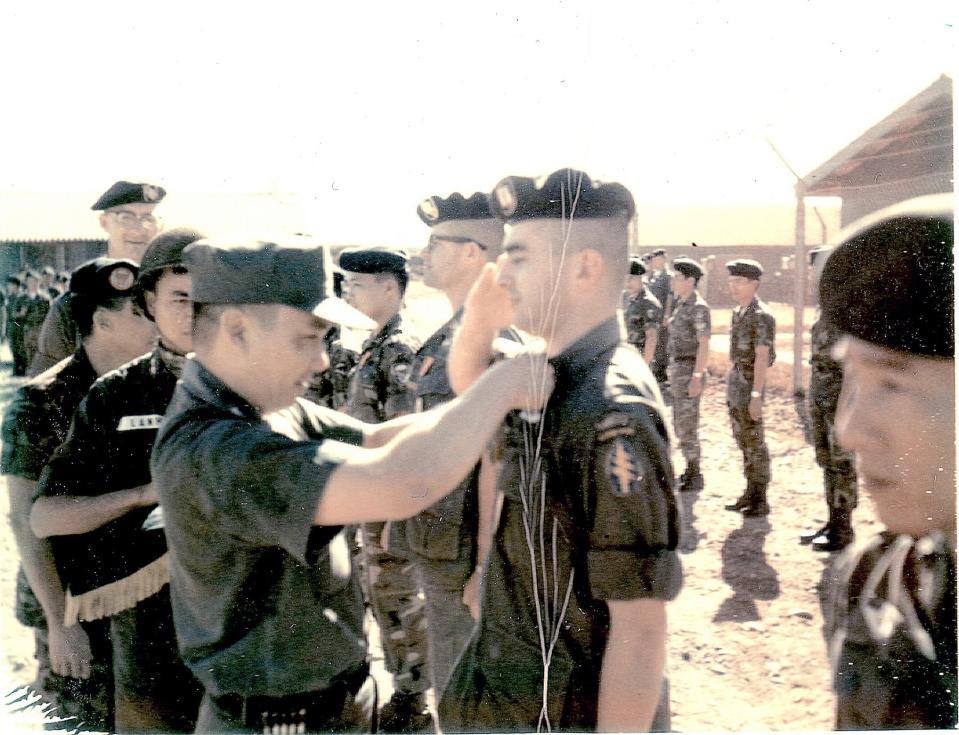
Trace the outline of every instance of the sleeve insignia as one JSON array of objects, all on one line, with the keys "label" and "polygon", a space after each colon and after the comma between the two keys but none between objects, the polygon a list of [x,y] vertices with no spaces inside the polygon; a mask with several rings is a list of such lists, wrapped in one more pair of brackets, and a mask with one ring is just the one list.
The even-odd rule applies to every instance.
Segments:
[{"label": "sleeve insignia", "polygon": [[435,360],[433,356],[427,356],[422,362],[419,369],[418,374],[419,378],[425,376],[429,371]]},{"label": "sleeve insignia", "polygon": [[642,480],[641,465],[631,444],[618,437],[607,449],[604,461],[604,468],[613,494],[617,497],[626,497],[632,492],[634,484]]},{"label": "sleeve insignia", "polygon": [[412,366],[407,362],[397,362],[392,367],[390,371],[391,376],[394,382],[404,385],[408,383],[412,372]]},{"label": "sleeve insignia", "polygon": [[635,430],[632,419],[629,415],[620,413],[611,413],[604,417],[596,426],[596,443],[603,443],[617,437],[630,437],[635,434]]}]

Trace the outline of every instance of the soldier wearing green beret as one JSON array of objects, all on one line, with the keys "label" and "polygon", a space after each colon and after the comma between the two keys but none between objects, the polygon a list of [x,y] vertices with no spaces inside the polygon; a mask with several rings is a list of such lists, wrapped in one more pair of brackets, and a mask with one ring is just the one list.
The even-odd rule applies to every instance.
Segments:
[{"label": "soldier wearing green beret", "polygon": [[756,296],[763,271],[762,266],[754,260],[740,259],[726,263],[730,291],[737,306],[733,311],[730,332],[730,368],[727,377],[727,404],[734,438],[744,457],[744,472],[747,482],[746,491],[733,503],[725,506],[727,510],[740,512],[747,517],[762,517],[768,515],[767,487],[770,481],[770,461],[768,449],[765,442],[762,412],[767,370],[775,361],[775,318],[765,304]]},{"label": "soldier wearing green beret", "polygon": [[651,365],[657,349],[659,328],[663,321],[663,309],[660,301],[650,290],[643,281],[643,276],[647,271],[640,258],[632,257],[630,261],[630,268],[626,280],[626,288],[623,295],[624,320],[627,331],[627,340],[636,347],[648,365]]},{"label": "soldier wearing green beret", "polygon": [[[163,227],[154,210],[167,194],[164,188],[154,184],[121,180],[114,183],[91,205],[91,210],[100,212],[99,225],[107,234],[107,257],[129,259],[135,263],[139,263],[150,241]],[[74,352],[79,343],[76,325],[72,322],[68,305],[69,295],[65,293],[53,302],[39,332],[37,353],[29,364],[29,375],[36,375]]]},{"label": "soldier wearing green beret", "polygon": [[332,265],[326,248],[301,239],[286,244],[193,242],[183,254],[193,279],[195,358],[188,359],[161,427],[151,459],[151,474],[161,500],[170,550],[171,597],[180,655],[205,688],[197,732],[366,731],[373,725],[375,682],[369,675],[369,647],[363,629],[364,613],[359,580],[352,567],[348,528],[367,522],[405,519],[434,504],[468,472],[509,408],[528,405],[530,374],[544,370],[543,358],[530,355],[498,365],[486,379],[458,398],[430,412],[371,425],[301,399],[314,374],[327,367],[323,337],[331,323],[372,329],[374,322],[332,294]]},{"label": "soldier wearing green beret", "polygon": [[843,370],[843,385],[834,423],[840,445],[855,454],[857,472],[886,530],[847,548],[836,562],[826,616],[826,634],[836,696],[836,730],[955,729],[957,722],[956,481],[955,444],[954,233],[953,194],[911,200],[882,211],[844,231],[824,267],[819,288],[823,316],[843,335],[835,349]]},{"label": "soldier wearing green beret", "polygon": [[696,289],[703,272],[698,263],[688,258],[676,258],[673,263],[672,289],[674,297],[673,309],[668,326],[669,385],[672,393],[674,427],[686,465],[679,481],[679,490],[685,492],[697,492],[703,489],[704,482],[700,466],[701,452],[698,433],[700,401],[705,384],[711,331],[710,307]]}]

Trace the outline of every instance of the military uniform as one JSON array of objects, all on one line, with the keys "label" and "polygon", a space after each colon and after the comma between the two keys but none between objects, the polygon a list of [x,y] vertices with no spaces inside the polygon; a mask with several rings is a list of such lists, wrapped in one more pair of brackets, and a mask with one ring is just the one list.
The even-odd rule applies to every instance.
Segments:
[{"label": "military uniform", "polygon": [[25,376],[26,368],[26,362],[24,354],[23,329],[15,315],[18,310],[22,294],[18,293],[11,293],[8,297],[5,305],[6,317],[5,334],[8,340],[13,360],[13,376]]},{"label": "military uniform", "polygon": [[311,385],[305,397],[314,402],[340,411],[346,405],[349,387],[350,376],[357,363],[358,357],[357,353],[345,347],[340,338],[339,326],[333,325],[324,337],[329,361],[329,366]]},{"label": "military uniform", "polygon": [[607,599],[674,599],[681,585],[681,566],[676,550],[679,531],[666,429],[649,370],[632,349],[622,347],[617,320],[609,318],[551,360],[557,382],[539,427],[514,414],[514,438],[505,445],[499,484],[505,498],[485,577],[482,621],[440,704],[440,722],[446,731],[536,730],[547,722],[552,729],[595,730],[599,684],[608,623]]},{"label": "military uniform", "polygon": [[38,374],[72,353],[79,344],[79,334],[70,309],[71,293],[68,291],[51,302],[50,309],[43,322],[38,335],[38,345],[36,354],[28,364],[31,376]]},{"label": "military uniform", "polygon": [[624,319],[627,331],[627,341],[635,346],[643,356],[646,343],[646,329],[657,328],[663,321],[663,309],[660,300],[652,293],[648,287],[644,286],[637,296],[624,299]]},{"label": "military uniform", "polygon": [[[665,323],[661,322],[659,332],[656,351],[651,368],[658,382],[663,383],[667,381],[668,347],[668,329]],[[659,301],[665,312],[667,308],[671,292],[671,273],[667,267],[661,271],[650,272],[647,277],[647,285],[650,291]],[[653,252],[662,255],[664,251],[655,251]]]},{"label": "military uniform", "polygon": [[19,364],[15,361],[15,374],[23,375],[38,350],[39,334],[45,318],[50,309],[50,302],[47,297],[38,293],[32,295],[25,293],[19,297],[13,312],[13,318],[17,323],[21,331],[22,347],[16,356],[22,359]]},{"label": "military uniform", "polygon": [[[134,510],[86,534],[52,538],[57,558],[65,559],[63,579],[68,586],[67,613],[83,620],[110,619],[116,692],[117,724],[125,729],[171,732],[193,732],[202,689],[179,659],[169,599],[168,553],[161,517],[157,523],[158,505]],[[150,483],[149,460],[156,434],[178,378],[183,358],[159,346],[155,351],[97,380],[78,408],[69,435],[45,469],[37,488],[37,496],[95,496]]]},{"label": "military uniform", "polygon": [[[2,473],[38,481],[45,464],[66,437],[74,412],[97,376],[82,347],[76,353],[20,388],[6,409],[3,424]],[[22,622],[35,628],[38,665],[37,682],[41,691],[51,696],[63,716],[75,716],[97,728],[112,729],[113,706],[111,652],[109,628],[105,620],[82,624],[90,640],[92,655],[91,678],[75,679],[55,674],[50,667],[46,627],[42,610],[21,569],[18,573],[17,598],[17,617]],[[58,566],[64,560],[57,557]]]},{"label": "military uniform", "polygon": [[[700,339],[711,337],[711,318],[708,304],[695,289],[687,299],[674,301],[668,329],[669,383],[673,401],[673,418],[674,428],[687,468],[693,467],[698,476],[701,454],[698,431],[701,393],[693,398],[688,395],[689,386],[693,376]],[[705,373],[701,378],[705,387]]]},{"label": "military uniform", "polygon": [[756,347],[769,346],[769,366],[775,361],[775,319],[769,309],[757,296],[745,307],[738,307],[733,310],[730,332],[730,368],[727,378],[726,400],[734,438],[744,457],[744,473],[750,487],[756,492],[761,488],[765,505],[765,489],[770,481],[770,459],[764,436],[763,420],[754,420],[749,413],[749,406],[753,384]]}]

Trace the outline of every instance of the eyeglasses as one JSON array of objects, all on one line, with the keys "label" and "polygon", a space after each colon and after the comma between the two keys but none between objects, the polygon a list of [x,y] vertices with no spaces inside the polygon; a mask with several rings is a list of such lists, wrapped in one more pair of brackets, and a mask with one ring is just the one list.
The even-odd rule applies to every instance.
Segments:
[{"label": "eyeglasses", "polygon": [[452,236],[430,235],[425,251],[430,251],[436,248],[439,242],[448,242],[456,244],[464,244],[471,243],[475,244],[484,251],[488,249],[487,246],[472,238]]},{"label": "eyeglasses", "polygon": [[107,213],[115,216],[118,222],[125,227],[131,227],[138,224],[144,227],[156,227],[159,223],[159,219],[152,214],[147,214],[139,215],[134,212],[127,210],[120,210],[118,211],[108,211]]}]

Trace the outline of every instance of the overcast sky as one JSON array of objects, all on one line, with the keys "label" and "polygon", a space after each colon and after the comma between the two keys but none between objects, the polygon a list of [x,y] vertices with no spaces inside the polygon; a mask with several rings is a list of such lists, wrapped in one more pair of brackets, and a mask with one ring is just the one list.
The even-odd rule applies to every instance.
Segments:
[{"label": "overcast sky", "polygon": [[644,204],[707,204],[791,202],[793,179],[763,140],[767,135],[804,175],[945,72],[954,77],[956,2],[795,0],[772,2],[490,2],[270,3],[6,3],[0,13],[0,61],[4,70],[4,110],[0,124],[0,191],[100,191],[118,177],[160,180],[171,192],[228,191],[294,192],[298,197],[292,228],[307,228],[329,240],[394,242],[423,235],[414,205],[429,194],[490,189],[504,174],[541,174],[565,165],[581,166],[596,177],[623,181]]}]

